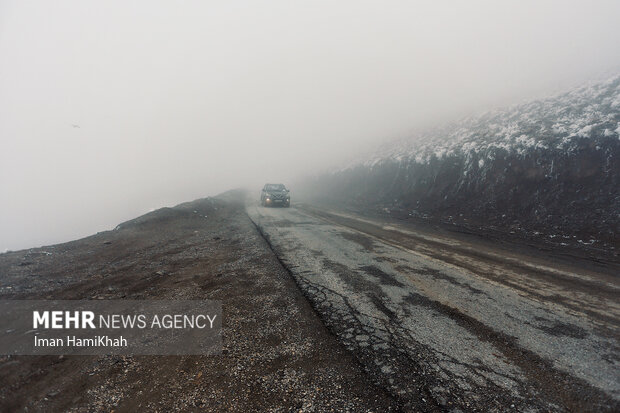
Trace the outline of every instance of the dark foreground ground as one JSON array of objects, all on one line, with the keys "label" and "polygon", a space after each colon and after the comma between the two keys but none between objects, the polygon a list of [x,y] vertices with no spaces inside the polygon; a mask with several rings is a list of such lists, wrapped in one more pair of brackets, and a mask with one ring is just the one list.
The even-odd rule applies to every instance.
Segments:
[{"label": "dark foreground ground", "polygon": [[327,330],[245,213],[241,194],[232,194],[220,198],[199,200],[172,208],[165,208],[120,225],[117,229],[65,244],[0,254],[0,298],[5,299],[213,299],[223,301],[224,350],[222,356],[145,356],[141,357],[47,356],[0,356],[0,411],[253,411],[398,411],[397,403],[384,391],[374,385],[353,356]]}]

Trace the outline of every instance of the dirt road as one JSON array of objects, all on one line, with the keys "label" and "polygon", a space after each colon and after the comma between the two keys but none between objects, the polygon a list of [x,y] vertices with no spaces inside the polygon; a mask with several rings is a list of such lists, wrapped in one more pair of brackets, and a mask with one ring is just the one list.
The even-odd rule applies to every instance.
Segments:
[{"label": "dirt road", "polygon": [[546,253],[438,232],[301,204],[290,208],[263,208],[248,200],[248,213],[329,328],[356,356],[375,381],[385,387],[406,407],[414,410],[549,411],[617,411],[620,406],[620,351],[618,345],[620,318],[620,286],[616,264],[588,263]]}]

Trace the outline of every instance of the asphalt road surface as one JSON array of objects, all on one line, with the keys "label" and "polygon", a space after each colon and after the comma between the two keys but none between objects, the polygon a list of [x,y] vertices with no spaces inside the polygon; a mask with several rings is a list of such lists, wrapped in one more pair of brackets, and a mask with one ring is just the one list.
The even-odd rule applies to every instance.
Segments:
[{"label": "asphalt road surface", "polygon": [[620,407],[620,354],[618,342],[620,284],[616,265],[577,261],[543,252],[471,238],[376,218],[370,219],[339,211],[299,204],[288,208],[264,208],[249,200],[246,207],[249,215],[330,330],[356,357],[375,382],[387,389],[408,410],[489,411],[618,411]]}]

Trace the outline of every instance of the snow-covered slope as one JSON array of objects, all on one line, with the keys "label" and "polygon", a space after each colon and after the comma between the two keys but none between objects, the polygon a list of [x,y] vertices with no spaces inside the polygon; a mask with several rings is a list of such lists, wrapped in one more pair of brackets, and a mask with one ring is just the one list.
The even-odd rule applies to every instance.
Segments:
[{"label": "snow-covered slope", "polygon": [[620,230],[620,75],[606,81],[588,85],[554,97],[519,105],[470,118],[406,139],[384,145],[371,156],[341,170],[324,175],[310,184],[317,192],[365,208],[372,208],[406,216],[422,216],[462,225],[494,228],[505,232],[536,234],[547,239],[572,241],[595,245],[618,245]]},{"label": "snow-covered slope", "polygon": [[486,154],[492,156],[493,150],[499,148],[522,155],[535,148],[554,149],[570,152],[580,145],[575,143],[582,138],[620,138],[620,74],[604,82],[582,87],[558,96],[488,113],[482,116],[468,118],[456,123],[407,139],[385,145],[376,152],[365,164],[370,165],[387,160],[412,160],[418,163],[428,163],[433,156],[439,159],[456,154],[482,154],[480,158],[483,163]]}]

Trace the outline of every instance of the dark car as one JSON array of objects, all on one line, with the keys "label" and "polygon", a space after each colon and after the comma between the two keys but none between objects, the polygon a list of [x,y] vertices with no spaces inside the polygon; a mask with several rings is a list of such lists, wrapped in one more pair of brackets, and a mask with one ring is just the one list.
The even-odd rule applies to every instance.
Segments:
[{"label": "dark car", "polygon": [[282,184],[265,184],[261,192],[261,206],[279,206],[290,207],[290,197],[289,190]]}]

